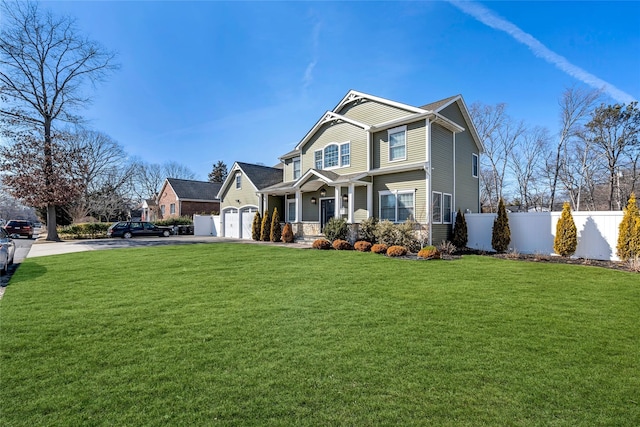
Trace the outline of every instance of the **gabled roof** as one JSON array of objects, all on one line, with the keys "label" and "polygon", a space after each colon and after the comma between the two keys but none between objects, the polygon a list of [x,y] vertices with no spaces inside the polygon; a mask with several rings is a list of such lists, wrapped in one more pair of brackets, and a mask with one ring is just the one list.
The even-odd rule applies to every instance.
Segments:
[{"label": "gabled roof", "polygon": [[462,95],[456,95],[424,106],[421,108],[431,108],[436,114],[438,113],[453,103],[457,103],[464,118],[468,125],[469,130],[481,153],[485,151],[484,145],[479,136],[472,120],[465,102]]},{"label": "gabled roof", "polygon": [[283,169],[276,164],[276,167],[271,167],[241,162],[235,162],[229,172],[228,176],[222,184],[217,194],[219,198],[226,189],[235,179],[236,172],[240,171],[254,188],[257,191],[283,181]]},{"label": "gabled roof", "polygon": [[443,107],[448,105],[452,102],[456,100],[456,98],[460,97],[462,95],[455,95],[450,97],[437,101],[421,106],[420,108],[424,110],[437,112]]},{"label": "gabled roof", "polygon": [[175,178],[167,178],[166,181],[171,187],[178,198],[182,200],[203,201],[210,201],[217,200],[217,194],[222,184],[223,183],[216,183],[205,181],[188,180]]}]

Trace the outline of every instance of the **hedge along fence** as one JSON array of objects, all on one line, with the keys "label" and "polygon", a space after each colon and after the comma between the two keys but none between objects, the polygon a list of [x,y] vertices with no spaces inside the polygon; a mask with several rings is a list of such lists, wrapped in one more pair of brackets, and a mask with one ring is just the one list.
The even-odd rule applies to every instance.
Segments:
[{"label": "hedge along fence", "polygon": [[114,223],[108,222],[109,223],[101,222],[97,222],[93,223],[84,223],[74,224],[67,226],[60,227],[58,230],[58,234],[62,237],[74,239],[85,239],[106,238],[108,228]]},{"label": "hedge along fence", "polygon": [[[578,244],[574,256],[580,258],[617,261],[616,248],[619,225],[623,217],[623,211],[573,211],[572,215],[578,232]],[[509,226],[511,231],[511,241],[509,245],[509,250],[524,254],[554,254],[553,248],[557,222],[562,214],[558,212],[532,212],[508,213]],[[465,214],[468,231],[468,247],[479,250],[492,251],[491,242],[493,222],[497,214]]]}]

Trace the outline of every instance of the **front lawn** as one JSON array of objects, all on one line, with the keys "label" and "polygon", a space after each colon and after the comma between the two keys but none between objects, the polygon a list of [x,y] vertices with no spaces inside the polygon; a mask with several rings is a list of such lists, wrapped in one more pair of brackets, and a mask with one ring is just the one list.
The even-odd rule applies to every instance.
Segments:
[{"label": "front lawn", "polygon": [[70,425],[185,425],[350,425],[469,425],[640,426],[640,285],[637,274],[580,266],[540,264],[471,256],[452,261],[416,261],[391,259],[369,253],[304,250],[248,244],[210,244],[202,245],[110,250],[27,259],[13,276],[0,304],[0,426]]}]

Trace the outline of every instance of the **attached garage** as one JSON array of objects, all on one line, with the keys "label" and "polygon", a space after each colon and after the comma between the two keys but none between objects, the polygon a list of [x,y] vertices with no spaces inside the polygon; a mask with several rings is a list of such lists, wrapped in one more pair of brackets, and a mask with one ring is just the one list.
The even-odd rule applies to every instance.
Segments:
[{"label": "attached garage", "polygon": [[229,208],[224,211],[223,219],[224,223],[224,236],[234,238],[240,238],[240,234],[239,219],[238,209],[234,208]]},{"label": "attached garage", "polygon": [[247,207],[240,210],[240,222],[242,226],[241,231],[240,238],[245,239],[252,239],[252,226],[253,220],[257,211],[258,211],[257,207]]}]

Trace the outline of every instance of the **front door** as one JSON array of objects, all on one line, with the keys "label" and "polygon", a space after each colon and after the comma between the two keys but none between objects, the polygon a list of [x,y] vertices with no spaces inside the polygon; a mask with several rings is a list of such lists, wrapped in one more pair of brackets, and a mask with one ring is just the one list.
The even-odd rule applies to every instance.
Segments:
[{"label": "front door", "polygon": [[320,202],[320,220],[321,230],[323,229],[328,220],[334,217],[335,211],[335,200],[331,198],[332,199],[322,199]]}]

